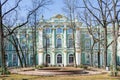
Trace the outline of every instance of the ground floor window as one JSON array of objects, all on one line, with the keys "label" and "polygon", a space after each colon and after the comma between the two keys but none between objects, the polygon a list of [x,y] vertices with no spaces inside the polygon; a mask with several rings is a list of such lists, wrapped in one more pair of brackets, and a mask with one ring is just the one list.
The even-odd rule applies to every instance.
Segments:
[{"label": "ground floor window", "polygon": [[17,62],[18,64],[17,59],[17,55],[13,54],[13,66],[17,66]]},{"label": "ground floor window", "polygon": [[34,58],[32,53],[30,53],[29,56],[29,64],[31,67],[34,63]]},{"label": "ground floor window", "polygon": [[73,63],[73,58],[74,60],[73,55],[74,54],[70,54],[69,57],[69,63]]},{"label": "ground floor window", "polygon": [[57,63],[62,63],[62,56],[63,55],[59,54],[57,56]]},{"label": "ground floor window", "polygon": [[46,56],[46,62],[49,63],[50,63],[50,55],[48,53]]}]

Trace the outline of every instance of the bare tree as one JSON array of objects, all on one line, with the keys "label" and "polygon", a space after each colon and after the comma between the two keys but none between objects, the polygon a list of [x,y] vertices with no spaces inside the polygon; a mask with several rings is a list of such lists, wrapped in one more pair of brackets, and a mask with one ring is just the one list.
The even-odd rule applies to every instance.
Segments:
[{"label": "bare tree", "polygon": [[[47,8],[45,7],[43,7],[35,11],[33,15],[31,17],[32,31],[33,35],[32,33],[33,37],[33,58],[34,56],[33,61],[36,68],[36,61],[37,47],[37,29],[40,24],[39,23],[40,16],[42,13],[43,9]],[[37,5],[39,5],[40,1],[41,0],[32,0],[32,5],[34,9]],[[50,5],[52,2],[52,0],[48,0],[49,2],[45,5]]]},{"label": "bare tree", "polygon": [[[112,35],[113,39],[112,48],[113,53],[112,54],[112,62],[113,70],[112,68],[113,74],[111,75],[116,76],[117,76],[117,48],[118,50],[117,45],[118,45],[117,42],[119,35],[120,27],[119,29],[120,25],[120,21],[119,23],[120,19],[119,17],[120,11],[119,7],[120,9],[120,4],[119,6],[120,2],[119,0],[110,0],[111,4],[107,5],[106,5],[110,15],[110,19],[112,26]],[[102,2],[105,4],[105,3],[103,0]]]},{"label": "bare tree", "polygon": [[[100,32],[100,28],[96,26],[98,26],[98,24],[96,20],[95,21],[93,16],[92,18],[90,13],[89,15],[89,12],[85,9],[84,9],[83,13],[79,13],[78,11],[78,14],[80,19],[87,27],[87,29],[89,33],[89,35],[91,39],[91,47],[90,51],[91,55],[91,66],[95,65],[93,63],[93,56],[95,44],[99,44],[97,48],[98,50],[98,67],[100,67],[100,40],[101,42],[100,35],[101,35]],[[96,34],[98,35],[95,35]]]},{"label": "bare tree", "polygon": [[65,7],[63,9],[67,14],[69,18],[70,22],[70,28],[72,28],[72,30],[73,34],[72,32],[73,40],[74,54],[73,53],[74,56],[74,67],[77,67],[76,60],[76,53],[75,40],[75,33],[76,25],[75,21],[76,11],[77,2],[79,1],[76,0],[66,0],[64,1]]},{"label": "bare tree", "polygon": [[[9,33],[4,33],[5,29],[3,25],[7,26],[10,24],[6,23],[8,18],[12,18],[13,20],[12,21],[16,24],[18,24],[19,21],[13,21],[15,20],[11,17],[6,17],[11,14],[14,15],[16,12],[17,11],[19,10],[20,4],[21,2],[22,4],[23,0],[15,0],[15,2],[10,2],[10,0],[0,0],[0,41],[1,49],[1,53],[2,65],[1,63],[2,67],[2,74],[5,74],[6,70],[7,70],[6,65],[5,56],[5,52],[4,45],[5,47],[4,43],[4,39],[8,36],[12,34],[13,34],[14,31],[19,28],[23,26],[28,23],[30,16],[37,10],[41,7],[45,6],[50,0],[40,0],[40,3],[33,9],[25,12],[27,12],[27,16],[25,21],[24,19],[24,21],[19,23],[19,25],[14,25],[13,29],[12,27]],[[8,3],[13,5],[10,5],[13,7],[8,7],[7,5]]]},{"label": "bare tree", "polygon": [[[104,65],[106,68],[107,64],[107,49],[112,43],[112,51],[113,49],[112,57],[113,73],[114,76],[116,76],[117,66],[116,60],[118,59],[116,57],[117,53],[117,40],[119,36],[118,33],[119,35],[119,22],[120,18],[119,20],[120,8],[119,10],[120,4],[119,6],[120,1],[118,0],[97,0],[93,2],[97,3],[94,5],[93,6],[92,1],[88,0],[83,0],[83,2],[85,6],[85,7],[89,12],[99,23],[103,28],[104,30],[104,62],[105,60]],[[108,29],[107,31],[108,26],[112,26],[112,33],[113,41],[109,44],[108,45],[107,35]],[[94,6],[96,5],[98,4],[98,6]],[[99,14],[96,14],[97,13]]]},{"label": "bare tree", "polygon": [[[109,14],[107,11],[107,6],[106,8],[105,4],[102,3],[102,0],[96,0],[95,3],[97,4],[93,5],[95,4],[92,4],[92,1],[88,0],[83,0],[84,5],[85,7],[89,12],[98,22],[103,28],[104,30],[104,67],[108,66],[107,61],[107,50],[108,46],[107,48],[108,43],[107,36],[107,27],[109,23],[108,19],[110,18],[108,18]],[[104,1],[109,3],[107,3],[107,4],[111,3],[107,1],[109,0]],[[98,5],[98,6],[95,7],[95,5]]]}]

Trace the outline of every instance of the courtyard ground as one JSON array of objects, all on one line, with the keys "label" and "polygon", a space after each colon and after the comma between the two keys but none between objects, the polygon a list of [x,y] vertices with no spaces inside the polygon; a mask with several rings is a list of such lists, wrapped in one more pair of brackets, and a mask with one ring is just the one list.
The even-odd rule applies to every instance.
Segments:
[{"label": "courtyard ground", "polygon": [[107,74],[93,75],[85,75],[87,76],[83,75],[85,76],[79,75],[63,75],[59,76],[61,75],[53,76],[32,76],[24,75],[13,74],[9,75],[5,77],[0,76],[0,80],[120,80],[120,76],[118,77],[112,77]]},{"label": "courtyard ground", "polygon": [[[83,71],[90,72],[87,74],[79,74],[65,75],[39,75],[38,71],[37,73],[38,70],[35,70],[34,73],[29,71],[29,69],[31,70],[31,68],[23,68],[19,69],[21,68],[17,69],[10,69],[14,72],[18,72],[19,73],[13,73],[9,75],[4,76],[0,76],[0,80],[120,80],[120,76],[115,77],[111,77],[110,75],[110,71],[108,71],[101,69],[93,68],[86,70]],[[69,67],[65,68],[65,72],[67,69],[68,71],[71,70],[80,70],[78,69],[82,70],[81,68],[77,68],[77,69],[75,68],[67,68]],[[22,72],[23,74],[19,74],[20,71],[20,73]],[[30,74],[31,72],[32,74],[32,75]],[[35,72],[35,76],[34,74]]]}]

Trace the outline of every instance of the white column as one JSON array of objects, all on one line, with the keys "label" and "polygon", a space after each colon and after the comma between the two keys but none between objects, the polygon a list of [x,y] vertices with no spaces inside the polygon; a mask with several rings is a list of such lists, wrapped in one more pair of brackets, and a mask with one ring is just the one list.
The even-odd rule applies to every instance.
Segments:
[{"label": "white column", "polygon": [[39,39],[37,46],[38,46],[37,50],[38,48],[37,52],[38,50],[38,65],[43,65],[43,56],[44,58],[43,53],[43,29],[41,28],[39,28],[38,35],[38,41]]},{"label": "white column", "polygon": [[20,61],[18,57],[18,66],[20,66]]},{"label": "white column", "polygon": [[55,29],[53,24],[52,31],[52,48],[55,48],[55,39],[54,41],[55,37]]},{"label": "white column", "polygon": [[79,28],[76,29],[75,40],[75,44],[76,48],[80,48],[80,32]]},{"label": "white column", "polygon": [[104,57],[102,52],[101,51],[100,58],[100,65],[103,66],[103,60],[104,62],[103,57]]},{"label": "white column", "polygon": [[54,51],[51,55],[51,64],[54,65],[55,65],[55,56]]},{"label": "white column", "polygon": [[63,61],[65,67],[66,65],[67,67],[67,54],[68,53],[64,52],[64,63]]},{"label": "white column", "polygon": [[38,41],[39,39],[37,46],[38,46],[38,50],[39,49],[43,48],[43,32],[42,28],[39,28],[38,35]]},{"label": "white column", "polygon": [[81,56],[80,58],[80,53],[76,52],[76,64],[79,65],[80,65],[81,61],[80,63]]},{"label": "white column", "polygon": [[38,53],[38,65],[43,65],[43,53]]},{"label": "white column", "polygon": [[63,47],[66,48],[67,47],[66,42],[66,31],[67,29],[65,24],[64,27],[64,43]]}]

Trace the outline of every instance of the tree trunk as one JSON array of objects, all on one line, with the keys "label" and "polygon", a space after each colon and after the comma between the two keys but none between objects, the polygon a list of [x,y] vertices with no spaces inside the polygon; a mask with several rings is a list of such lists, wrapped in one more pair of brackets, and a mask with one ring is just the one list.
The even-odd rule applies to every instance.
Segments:
[{"label": "tree trunk", "polygon": [[104,27],[104,63],[103,67],[105,68],[107,65],[108,67],[107,62],[107,27]]},{"label": "tree trunk", "polygon": [[16,52],[18,56],[20,63],[21,67],[23,67],[22,59],[21,59],[20,55],[17,44],[13,36],[12,36],[14,43],[15,44],[13,44],[16,50]]},{"label": "tree trunk", "polygon": [[91,53],[91,65],[93,68],[93,50]]},{"label": "tree trunk", "polygon": [[100,52],[98,50],[98,68],[100,68]]},{"label": "tree trunk", "polygon": [[115,76],[117,76],[117,73],[116,75],[117,71],[117,66],[116,61],[117,57],[116,59],[117,51],[117,39],[118,35],[117,37],[118,32],[117,34],[115,23],[113,21],[113,35],[112,33],[113,37],[113,41],[112,50],[113,50],[112,57],[112,61],[113,73],[112,75]]},{"label": "tree trunk", "polygon": [[6,66],[5,54],[4,45],[4,32],[2,31],[4,31],[2,23],[2,9],[1,0],[0,2],[0,39],[1,53],[1,57],[2,63],[1,61],[2,71],[3,76],[5,74],[7,73],[5,73],[7,69]]},{"label": "tree trunk", "polygon": [[74,55],[73,53],[74,57],[74,67],[77,67],[76,60],[76,53],[75,40],[75,25],[73,25],[73,41],[74,51]]}]

